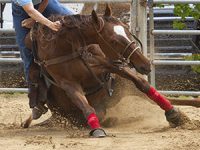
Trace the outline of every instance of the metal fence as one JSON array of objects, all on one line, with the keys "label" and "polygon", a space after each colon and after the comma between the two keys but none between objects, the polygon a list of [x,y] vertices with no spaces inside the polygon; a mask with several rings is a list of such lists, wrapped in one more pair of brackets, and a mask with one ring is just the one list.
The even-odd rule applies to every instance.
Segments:
[{"label": "metal fence", "polygon": [[[151,84],[155,86],[155,65],[200,65],[200,61],[179,61],[155,60],[154,58],[155,54],[154,49],[154,35],[161,34],[177,34],[184,35],[182,34],[199,35],[200,31],[198,30],[154,30],[154,19],[153,8],[154,4],[173,4],[184,3],[182,4],[190,3],[195,4],[200,3],[200,0],[149,0],[149,28],[151,33],[150,36],[150,58],[152,61],[152,69],[151,76],[150,80]],[[141,0],[79,0],[73,1],[75,0],[59,0],[60,2],[65,3],[97,3],[106,2],[111,3],[109,2],[124,3],[129,3],[131,4],[130,11],[131,14],[130,19],[130,30],[137,35],[142,42],[144,46],[144,55],[148,56],[147,55],[147,13],[146,8],[140,5]],[[200,92],[186,91],[159,91],[164,94],[179,95],[200,95]],[[20,88],[0,88],[0,92],[26,92],[27,90],[28,89]],[[0,63],[2,62],[17,63],[21,62],[21,59],[11,58],[7,59],[3,58],[1,60],[0,58]],[[0,35],[3,33],[7,33],[14,32],[14,30],[0,29]],[[12,1],[10,0],[0,0],[0,4],[3,3],[9,3]]]},{"label": "metal fence", "polygon": [[[109,3],[113,2],[118,3],[130,3],[130,29],[132,32],[132,33],[136,34],[143,44],[143,49],[144,55],[148,56],[147,55],[147,14],[146,7],[144,7],[140,4],[140,0],[58,0],[62,3],[100,3],[105,2]],[[21,60],[19,59],[14,58],[10,59],[11,58],[7,59],[4,58],[0,59],[0,63],[3,62],[12,63],[21,62]],[[16,91],[18,92],[22,91],[23,92],[25,90],[20,90],[19,88],[13,89],[13,88],[9,90],[9,88],[0,88],[0,92],[12,92]],[[0,35],[7,33],[12,33],[15,31],[12,29],[4,29],[0,28]],[[11,3],[11,0],[0,0],[0,4],[7,3]],[[26,89],[25,91],[27,91]]]},{"label": "metal fence", "polygon": [[[155,57],[154,36],[155,35],[167,34],[170,35],[200,35],[200,30],[155,30],[154,27],[154,14],[153,10],[154,4],[195,4],[200,3],[200,0],[149,0],[149,21],[150,39],[150,58],[152,62],[152,69],[150,81],[153,86],[155,86],[155,66],[158,65],[200,65],[200,61],[179,61],[159,60],[155,60],[154,55]],[[200,94],[200,92],[188,91],[159,91],[164,94],[177,95],[188,95],[199,96]]]}]

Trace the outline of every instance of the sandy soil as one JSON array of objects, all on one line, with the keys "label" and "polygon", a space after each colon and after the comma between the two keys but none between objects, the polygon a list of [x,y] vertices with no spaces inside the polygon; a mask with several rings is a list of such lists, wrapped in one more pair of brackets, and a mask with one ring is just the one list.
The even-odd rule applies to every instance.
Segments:
[{"label": "sandy soil", "polygon": [[[143,98],[135,96],[124,97],[122,101],[113,108],[108,111],[108,116],[117,117],[119,121],[116,125],[110,128],[105,128],[108,135],[108,137],[101,139],[97,139],[88,137],[89,130],[85,129],[78,129],[69,125],[66,126],[44,127],[33,125],[46,119],[50,116],[50,112],[37,121],[36,120],[29,129],[21,129],[20,124],[30,113],[28,106],[28,100],[25,94],[0,94],[0,150],[33,150],[56,149],[60,150],[64,149],[75,150],[89,150],[93,149],[98,150],[160,150],[196,150],[200,149],[199,141],[200,141],[199,129],[191,130],[192,129],[170,128],[165,119],[164,112],[155,105],[152,104]],[[180,109],[188,115],[191,119],[200,120],[200,116],[199,109],[188,107],[180,107]]]}]

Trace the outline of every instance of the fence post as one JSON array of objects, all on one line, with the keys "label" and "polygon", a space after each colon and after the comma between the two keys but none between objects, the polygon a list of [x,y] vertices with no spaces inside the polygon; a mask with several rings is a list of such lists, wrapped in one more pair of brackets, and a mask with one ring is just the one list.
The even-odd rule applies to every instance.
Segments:
[{"label": "fence post", "polygon": [[132,33],[136,35],[137,33],[136,34],[137,21],[136,23],[137,17],[137,10],[136,12],[137,6],[137,2],[136,1],[138,0],[132,0],[132,1],[130,5],[130,29]]},{"label": "fence post", "polygon": [[[147,1],[145,0],[137,0],[137,15],[138,13],[137,17],[136,22],[137,20],[137,27],[136,29],[138,30],[137,37],[141,40],[143,47],[143,52],[144,56],[148,57],[147,56],[147,14],[146,7]],[[148,78],[145,74],[144,77],[147,81],[148,79]]]},{"label": "fence post", "polygon": [[146,4],[146,0],[137,0],[137,25],[136,29],[138,38],[140,39],[143,45],[143,53],[147,58],[147,17]]},{"label": "fence post", "polygon": [[[150,58],[151,62],[153,62],[154,58],[155,49],[154,44],[154,36],[152,32],[153,32],[154,28],[154,19],[153,4],[153,0],[149,0],[149,32],[150,48]],[[151,85],[155,87],[156,86],[155,83],[155,65],[152,63],[152,67],[151,68],[152,70],[150,74],[150,81]]]},{"label": "fence post", "polygon": [[3,3],[0,3],[0,28],[3,28]]},{"label": "fence post", "polygon": [[147,17],[146,6],[142,6],[141,3],[145,2],[145,0],[133,0],[131,4],[130,13],[130,26],[131,32],[135,34],[141,41],[143,45],[143,52],[146,57],[147,55]]}]

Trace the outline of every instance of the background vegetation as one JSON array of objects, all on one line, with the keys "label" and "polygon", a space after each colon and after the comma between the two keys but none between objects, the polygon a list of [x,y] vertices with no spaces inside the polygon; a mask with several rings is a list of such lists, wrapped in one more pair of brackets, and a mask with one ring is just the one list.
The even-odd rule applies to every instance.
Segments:
[{"label": "background vegetation", "polygon": [[181,20],[179,21],[174,21],[173,26],[174,28],[179,29],[183,29],[187,28],[187,25],[185,23],[186,17],[190,17],[189,16],[194,18],[195,20],[199,20],[200,18],[200,4],[196,4],[192,5],[188,4],[176,4],[174,9],[174,13],[176,16],[180,16],[181,18]]},{"label": "background vegetation", "polygon": [[[174,13],[176,16],[180,16],[182,20],[178,21],[177,20],[173,22],[173,28],[178,29],[187,29],[187,25],[185,23],[186,17],[193,17],[195,21],[199,21],[200,23],[200,4],[196,4],[192,5],[188,4],[176,4],[174,9]],[[200,60],[200,54],[194,54],[191,56],[186,57],[186,60]],[[198,73],[200,73],[200,66],[196,65],[192,66],[191,65],[192,70]]]}]

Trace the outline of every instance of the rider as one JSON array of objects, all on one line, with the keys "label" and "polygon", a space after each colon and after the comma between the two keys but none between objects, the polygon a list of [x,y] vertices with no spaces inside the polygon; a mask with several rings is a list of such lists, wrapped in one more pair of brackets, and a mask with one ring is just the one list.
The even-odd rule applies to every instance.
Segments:
[{"label": "rider", "polygon": [[[33,61],[33,56],[31,52],[28,48],[26,48],[24,40],[31,27],[32,27],[35,22],[38,22],[45,25],[54,31],[58,31],[60,29],[61,25],[62,24],[58,21],[53,22],[49,20],[48,17],[53,14],[68,15],[74,14],[70,10],[64,7],[56,0],[12,0],[12,8],[13,22],[16,34],[16,41],[18,45],[20,50],[20,54],[22,58],[24,66],[24,70],[27,83],[28,83],[29,93],[31,96],[31,92],[35,86],[34,82],[34,87],[29,78],[29,73],[30,67]],[[31,109],[32,107],[32,115],[33,119],[38,119],[41,115],[47,111],[44,106],[32,105],[30,103],[32,103],[29,96],[29,102]]]}]

